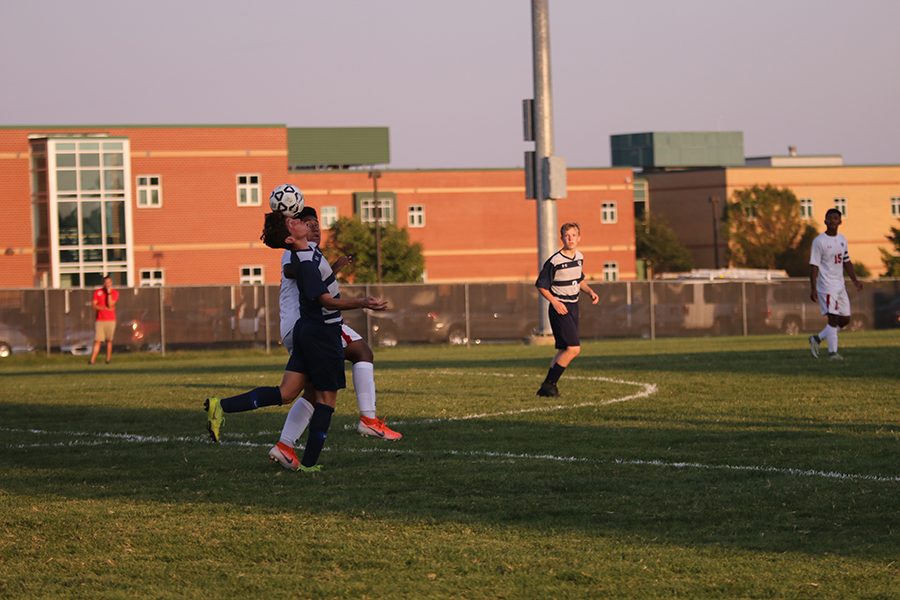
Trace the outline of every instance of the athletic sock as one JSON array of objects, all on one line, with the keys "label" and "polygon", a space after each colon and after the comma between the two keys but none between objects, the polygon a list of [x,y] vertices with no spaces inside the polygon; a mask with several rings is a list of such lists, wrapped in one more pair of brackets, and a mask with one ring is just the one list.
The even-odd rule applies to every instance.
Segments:
[{"label": "athletic sock", "polygon": [[550,385],[555,385],[558,381],[562,375],[566,368],[566,367],[561,366],[557,363],[554,363],[552,367],[549,369],[546,377],[544,383]]},{"label": "athletic sock", "polygon": [[353,383],[358,405],[358,409],[361,416],[372,418],[376,417],[376,393],[374,375],[374,365],[370,362],[360,361],[352,365],[352,373]]},{"label": "athletic sock", "polygon": [[280,436],[280,441],[292,447],[296,446],[299,439],[309,424],[312,415],[314,411],[312,404],[301,396],[295,400],[288,413]]},{"label": "athletic sock", "polygon": [[324,446],[327,436],[327,432],[330,425],[332,415],[335,410],[331,407],[320,403],[315,406],[309,425],[309,432],[303,456],[301,460],[301,464],[306,467],[311,467],[315,465]]},{"label": "athletic sock", "polygon": [[817,336],[819,338],[820,342],[823,340],[827,340],[830,329],[830,325],[826,325],[823,329]]},{"label": "athletic sock", "polygon": [[828,330],[826,340],[829,353],[833,353],[837,352],[838,342],[838,329],[829,325],[825,328]]},{"label": "athletic sock", "polygon": [[258,387],[248,392],[227,398],[221,399],[221,407],[225,413],[241,412],[253,410],[265,406],[282,405],[281,393],[279,387]]}]

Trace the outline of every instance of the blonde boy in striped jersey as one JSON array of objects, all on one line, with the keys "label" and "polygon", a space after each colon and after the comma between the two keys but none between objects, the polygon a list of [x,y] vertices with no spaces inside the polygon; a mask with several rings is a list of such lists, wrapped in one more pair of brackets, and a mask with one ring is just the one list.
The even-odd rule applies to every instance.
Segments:
[{"label": "blonde boy in striped jersey", "polygon": [[550,257],[544,264],[535,284],[539,292],[549,303],[549,318],[557,352],[545,379],[537,393],[541,397],[559,397],[557,383],[566,368],[580,352],[580,341],[578,333],[578,300],[580,291],[589,294],[593,304],[599,303],[599,296],[584,282],[583,267],[583,255],[577,248],[581,238],[578,223],[569,222],[562,225],[560,229],[562,248]]}]

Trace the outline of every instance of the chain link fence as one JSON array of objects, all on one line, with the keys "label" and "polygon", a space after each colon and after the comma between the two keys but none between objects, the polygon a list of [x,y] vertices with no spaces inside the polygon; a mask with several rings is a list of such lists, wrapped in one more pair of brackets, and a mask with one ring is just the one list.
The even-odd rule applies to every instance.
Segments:
[{"label": "chain link fence", "polygon": [[[819,331],[824,322],[816,304],[810,302],[808,280],[776,281],[689,281],[591,282],[601,299],[596,307],[582,294],[580,331],[583,338],[646,338],[709,335],[799,334]],[[528,339],[538,324],[538,295],[534,286],[526,283],[343,285],[344,296],[371,295],[388,299],[387,312],[345,311],[345,321],[376,347],[410,343],[472,344]],[[115,347],[120,350],[164,352],[179,349],[236,348],[258,347],[269,351],[280,345],[278,286],[220,286],[212,287],[161,287],[120,289]],[[94,334],[94,312],[91,307],[92,289],[8,289],[0,291],[0,357],[22,352],[85,354],[91,350]],[[900,279],[867,280],[863,292],[850,291],[853,315],[849,329],[900,328]]]}]

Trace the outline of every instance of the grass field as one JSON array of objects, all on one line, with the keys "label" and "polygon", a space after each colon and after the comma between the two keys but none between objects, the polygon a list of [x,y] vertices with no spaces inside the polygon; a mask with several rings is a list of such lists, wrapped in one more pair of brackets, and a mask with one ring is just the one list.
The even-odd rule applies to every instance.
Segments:
[{"label": "grass field", "polygon": [[843,363],[811,359],[802,336],[590,342],[560,382],[561,398],[534,397],[553,351],[548,347],[501,345],[469,348],[400,347],[376,352],[379,409],[406,437],[395,444],[356,436],[353,391],[342,393],[319,475],[286,472],[265,459],[288,409],[272,408],[227,417],[221,446],[206,441],[202,398],[277,383],[287,356],[252,352],[117,355],[111,365],[87,367],[82,357],[11,357],[0,365],[0,598],[236,597],[251,598],[359,597],[524,598],[684,597],[897,598],[900,594],[900,331],[842,334]]}]

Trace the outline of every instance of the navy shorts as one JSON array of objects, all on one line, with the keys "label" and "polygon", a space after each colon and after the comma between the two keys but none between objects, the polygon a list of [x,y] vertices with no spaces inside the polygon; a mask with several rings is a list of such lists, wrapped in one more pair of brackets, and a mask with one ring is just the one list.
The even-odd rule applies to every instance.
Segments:
[{"label": "navy shorts", "polygon": [[577,302],[572,303],[564,303],[568,309],[568,314],[562,315],[558,314],[551,304],[549,307],[549,319],[555,342],[555,348],[560,350],[574,346],[580,346],[580,341],[578,332],[579,312],[579,306]]},{"label": "navy shorts", "polygon": [[311,386],[320,391],[335,391],[347,387],[344,369],[344,353],[341,340],[341,325],[312,322],[308,319],[300,319],[295,326],[292,336],[294,342],[293,349],[285,370],[305,374]]}]

